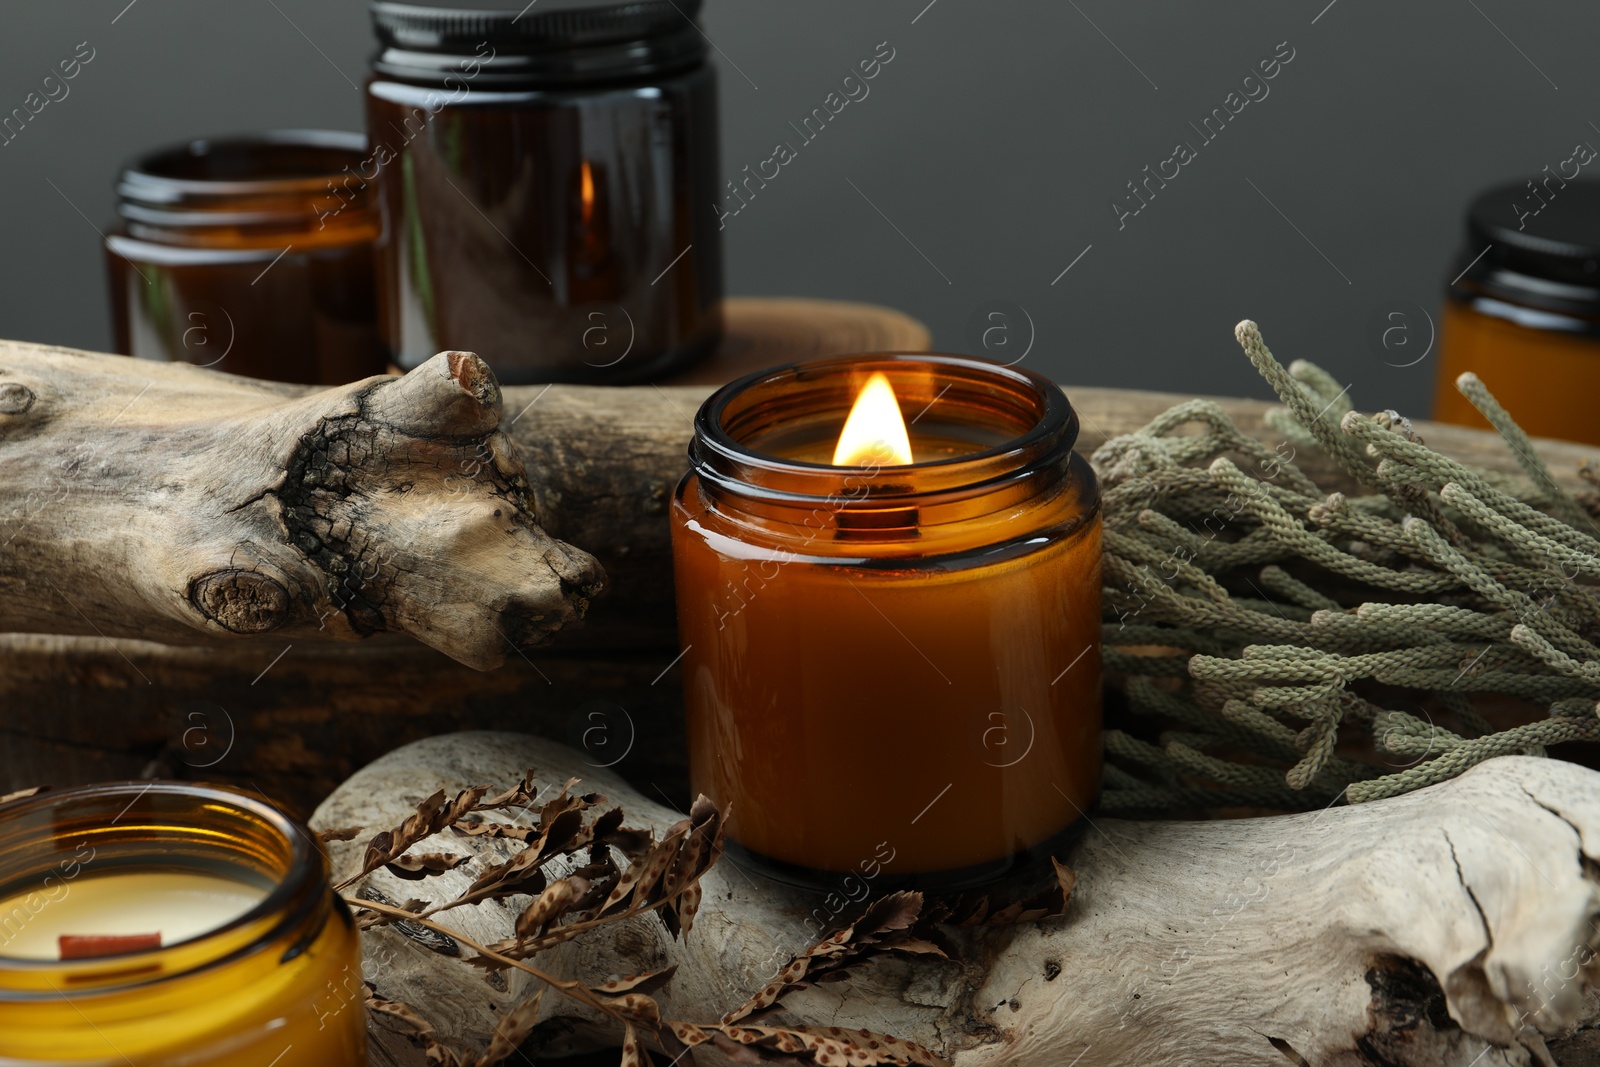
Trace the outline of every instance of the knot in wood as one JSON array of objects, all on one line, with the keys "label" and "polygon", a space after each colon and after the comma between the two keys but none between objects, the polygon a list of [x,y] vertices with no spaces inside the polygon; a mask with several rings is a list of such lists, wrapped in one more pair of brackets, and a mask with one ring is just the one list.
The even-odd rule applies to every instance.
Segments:
[{"label": "knot in wood", "polygon": [[289,603],[287,591],[274,579],[258,573],[239,570],[226,570],[212,573],[191,581],[189,596],[192,603],[209,619],[231,632],[242,634],[263,633],[277,628],[287,620]]},{"label": "knot in wood", "polygon": [[463,351],[451,351],[446,353],[450,377],[458,383],[461,388],[483,406],[499,403],[501,398],[499,383],[489,366],[475,353]]},{"label": "knot in wood", "polygon": [[31,389],[17,382],[0,383],[0,414],[11,415],[21,414],[29,410],[37,397]]}]

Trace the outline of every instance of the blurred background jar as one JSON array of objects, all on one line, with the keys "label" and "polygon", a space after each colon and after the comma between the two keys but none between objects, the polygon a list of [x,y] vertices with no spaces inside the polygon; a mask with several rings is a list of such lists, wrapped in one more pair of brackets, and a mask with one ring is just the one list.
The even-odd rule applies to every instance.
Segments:
[{"label": "blurred background jar", "polygon": [[357,173],[379,189],[383,223],[379,252],[380,326],[391,360],[404,370],[444,349],[467,349],[483,355],[504,383],[563,381],[622,383],[655,379],[708,353],[721,334],[722,258],[718,217],[716,73],[706,61],[707,42],[695,21],[700,0],[645,0],[625,4],[559,0],[479,0],[408,3],[383,0],[371,6],[380,46],[367,87],[368,156]]},{"label": "blurred background jar", "polygon": [[370,192],[348,173],[366,157],[364,137],[355,133],[292,130],[196,141],[151,152],[124,169],[117,184],[119,222],[105,240],[117,351],[140,358],[189,362],[252,377],[304,383],[337,384],[384,372],[387,360],[377,337],[373,255],[378,223]]},{"label": "blurred background jar", "polygon": [[1600,179],[1567,179],[1547,168],[1543,178],[1497,186],[1479,195],[1468,208],[1466,242],[1453,265],[1440,328],[1440,352],[1434,415],[1440,421],[1483,427],[1489,425],[1453,385],[1462,372],[1475,372],[1523,428],[1533,435],[1600,444],[1600,420],[1594,408],[1600,393]]}]

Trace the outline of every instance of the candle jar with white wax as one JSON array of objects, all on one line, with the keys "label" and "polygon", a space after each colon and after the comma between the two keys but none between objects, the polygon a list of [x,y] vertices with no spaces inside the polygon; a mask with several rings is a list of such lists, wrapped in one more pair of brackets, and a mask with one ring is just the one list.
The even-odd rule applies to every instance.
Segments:
[{"label": "candle jar with white wax", "polygon": [[326,859],[308,832],[263,800],[231,789],[171,782],[132,782],[45,793],[0,806],[0,1064],[183,1064],[187,1067],[266,1067],[277,1062],[340,1066],[365,1064],[365,1016],[359,947],[352,917],[329,885]]}]

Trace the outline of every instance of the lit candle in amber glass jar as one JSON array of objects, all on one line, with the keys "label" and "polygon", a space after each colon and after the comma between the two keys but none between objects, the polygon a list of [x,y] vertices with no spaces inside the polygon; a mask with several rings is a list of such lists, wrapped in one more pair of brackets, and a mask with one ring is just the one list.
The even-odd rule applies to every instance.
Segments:
[{"label": "lit candle in amber glass jar", "polygon": [[324,856],[307,832],[266,803],[228,788],[136,781],[50,793],[0,806],[0,1064],[23,1066],[73,1063],[223,1067],[266,1067],[277,1063],[356,1067],[365,1064],[365,1011],[359,946],[351,915],[330,888]]},{"label": "lit candle in amber glass jar", "polygon": [[1078,421],[1062,391],[1038,375],[973,359],[935,355],[881,355],[787,367],[747,377],[711,396],[697,416],[689,472],[674,497],[673,536],[692,786],[731,810],[734,851],[783,879],[819,885],[849,873],[930,888],[955,888],[991,880],[1063,842],[1096,800],[1100,779],[1100,508],[1094,472],[1072,449]]}]

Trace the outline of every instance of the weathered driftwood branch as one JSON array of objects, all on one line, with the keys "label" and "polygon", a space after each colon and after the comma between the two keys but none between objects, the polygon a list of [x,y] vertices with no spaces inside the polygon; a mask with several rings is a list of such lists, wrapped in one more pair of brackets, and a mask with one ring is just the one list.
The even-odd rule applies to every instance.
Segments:
[{"label": "weathered driftwood branch", "polygon": [[[1101,821],[1069,859],[1079,878],[1066,918],[962,938],[962,962],[877,960],[849,983],[820,986],[783,998],[789,1012],[813,1023],[886,1032],[921,1043],[966,1065],[1282,1064],[1497,1065],[1547,1062],[1546,1039],[1565,1040],[1600,1013],[1589,991],[1597,978],[1595,917],[1600,911],[1600,776],[1570,763],[1504,756],[1437,786],[1395,799],[1295,816],[1205,823]],[[704,1021],[740,1003],[815,938],[820,923],[848,920],[845,879],[836,898],[804,894],[755,878],[724,861],[705,876],[700,914],[688,939],[674,943],[654,919],[629,920],[539,955],[541,968],[587,982],[679,965],[659,999],[670,1018]],[[512,783],[530,765],[553,787],[571,774],[624,808],[631,824],[664,828],[681,817],[557,743],[516,734],[470,733],[431,738],[391,753],[353,776],[316,812],[315,826],[382,828],[399,823],[426,794],[479,782]],[[368,976],[382,995],[416,1005],[449,1038],[467,1045],[491,1032],[496,1015],[534,991],[520,971],[499,972],[490,980],[458,959],[471,951],[423,931],[389,927],[365,933]],[[486,862],[508,858],[508,841],[446,834],[421,848],[486,857],[419,883],[378,871],[365,884],[390,900],[448,900],[462,891]],[[615,1033],[562,997],[547,996],[530,1052],[558,1053],[617,1040]],[[525,899],[456,908],[438,917],[483,944],[508,935]],[[337,870],[355,870],[363,848],[360,840],[331,845]],[[379,1030],[378,1044],[401,1063],[410,1055],[405,1041]]]},{"label": "weathered driftwood branch", "polygon": [[[209,371],[0,340],[0,630],[138,638],[191,645],[232,637],[216,654],[217,666],[261,664],[293,641],[407,632],[474,666],[489,666],[578,615],[597,582],[591,559],[541,537],[522,506],[503,507],[530,466],[533,509],[549,534],[601,557],[632,594],[601,601],[595,645],[665,645],[672,626],[670,583],[658,580],[666,550],[665,501],[683,466],[690,416],[711,387],[634,388],[522,387],[500,404],[493,380],[476,360],[447,361],[399,382],[368,382],[324,392],[239,378]],[[929,336],[921,324],[892,309],[843,302],[740,298],[726,301],[727,336],[693,381],[723,381],[763,366],[859,351],[923,349]]]},{"label": "weathered driftwood branch", "polygon": [[[495,500],[523,463],[537,523],[550,535],[599,559],[614,594],[595,603],[584,628],[563,638],[563,646],[664,648],[674,641],[666,513],[668,498],[684,467],[691,416],[710,386],[631,387],[527,386],[506,389],[501,405],[474,404],[437,371],[318,393],[191,368],[0,341],[0,631],[122,636],[187,645],[269,631],[269,641],[234,641],[217,658],[258,672],[286,635],[345,637],[383,630],[413,632],[415,611],[366,603],[423,553],[442,578],[462,562],[460,546],[493,544],[492,525],[466,528],[474,506]],[[377,421],[346,462],[358,475],[334,509],[367,523],[349,530],[331,520],[326,534],[357,538],[354,568],[332,576],[297,548],[271,556],[254,578],[237,546],[290,535],[283,513],[293,502],[265,490],[286,481],[302,448],[314,455],[319,433],[342,433],[363,403]],[[1081,450],[1086,452],[1188,397],[1071,387],[1083,424]],[[1430,444],[1475,466],[1506,467],[1503,445],[1494,434],[1419,423]],[[759,342],[773,361],[830,352],[784,352],[759,326],[784,318],[766,302],[734,302],[729,315],[746,349]],[[519,536],[519,567],[545,581],[577,556]],[[906,340],[905,323],[870,331],[829,304],[814,311],[857,342]],[[1218,401],[1245,431],[1269,438],[1258,401]],[[1550,468],[1566,480],[1587,450],[1541,441]],[[408,602],[459,603],[472,587],[422,589],[414,584]],[[1307,473],[1337,489],[1344,472],[1307,454]],[[479,625],[495,645],[485,663],[511,651],[505,639]],[[568,613],[559,610],[531,627],[533,637]],[[490,414],[498,414],[502,436],[494,434]],[[368,590],[362,576],[379,566]],[[396,464],[384,453],[403,447]]]},{"label": "weathered driftwood branch", "polygon": [[[88,637],[5,633],[0,641],[0,789],[137,776],[146,769],[254,784],[283,799],[310,807],[355,769],[396,744],[454,729],[494,726],[513,708],[525,728],[577,742],[592,724],[590,701],[606,701],[614,746],[595,760],[606,763],[634,743],[618,769],[632,781],[655,782],[678,798],[683,786],[677,676],[667,517],[668,496],[684,468],[690,418],[709,386],[608,388],[555,385],[505,388],[501,425],[526,463],[535,512],[546,532],[599,558],[611,591],[592,604],[584,625],[526,659],[503,644],[508,663],[492,674],[477,674],[397,634],[357,644],[316,644],[278,633],[200,646],[204,632],[180,627],[179,647],[98,635],[60,599],[60,611],[29,626],[74,628]],[[1130,432],[1185,398],[1162,393],[1068,387],[1083,422],[1079,448],[1088,454],[1109,437]],[[35,537],[58,540],[57,558],[72,542],[64,510],[43,504],[63,472],[35,464],[28,480],[10,464],[0,479],[0,543],[31,515]],[[184,376],[186,403],[204,410],[225,411],[241,390],[270,400],[296,391],[195,370],[107,358],[101,362],[112,372],[164,371]],[[836,353],[827,347],[785,351],[758,325],[793,318],[792,302],[732,302],[728,311],[732,338],[770,362]],[[1419,422],[1428,445],[1484,469],[1514,471],[1517,464],[1496,434]],[[56,361],[60,351],[0,342],[0,384],[89,366],[84,359]],[[1217,402],[1242,430],[1271,444],[1283,438],[1264,421],[1271,404],[1228,398]],[[1537,446],[1559,480],[1568,481],[1590,449],[1541,440]],[[150,471],[167,462],[165,440],[153,430],[117,444]],[[24,595],[56,597],[45,576],[87,610],[77,591],[87,583],[32,572]],[[1302,449],[1297,461],[1320,484],[1339,489],[1341,472],[1314,450]],[[896,339],[854,328],[830,341],[868,348]],[[68,420],[85,450],[100,440],[98,422],[88,416]],[[806,320],[849,322],[832,304],[805,308]],[[111,420],[150,378],[148,373],[100,421]],[[24,564],[0,547],[0,574],[11,574]],[[96,562],[86,550],[67,560],[78,574]],[[75,402],[70,383],[52,390],[69,411]],[[11,456],[12,440],[0,415],[0,454]],[[151,398],[148,393],[113,425],[128,421]]]},{"label": "weathered driftwood branch", "polygon": [[604,583],[595,559],[545,534],[531,510],[525,471],[502,431],[500,389],[484,362],[470,353],[442,353],[403,378],[378,378],[299,396],[283,388],[188,367],[14,345],[0,359],[0,496],[6,542],[0,557],[0,629],[134,637],[177,642],[257,634],[348,639],[389,631],[407,633],[474,667],[497,666],[512,647],[532,646],[577,617]]}]

